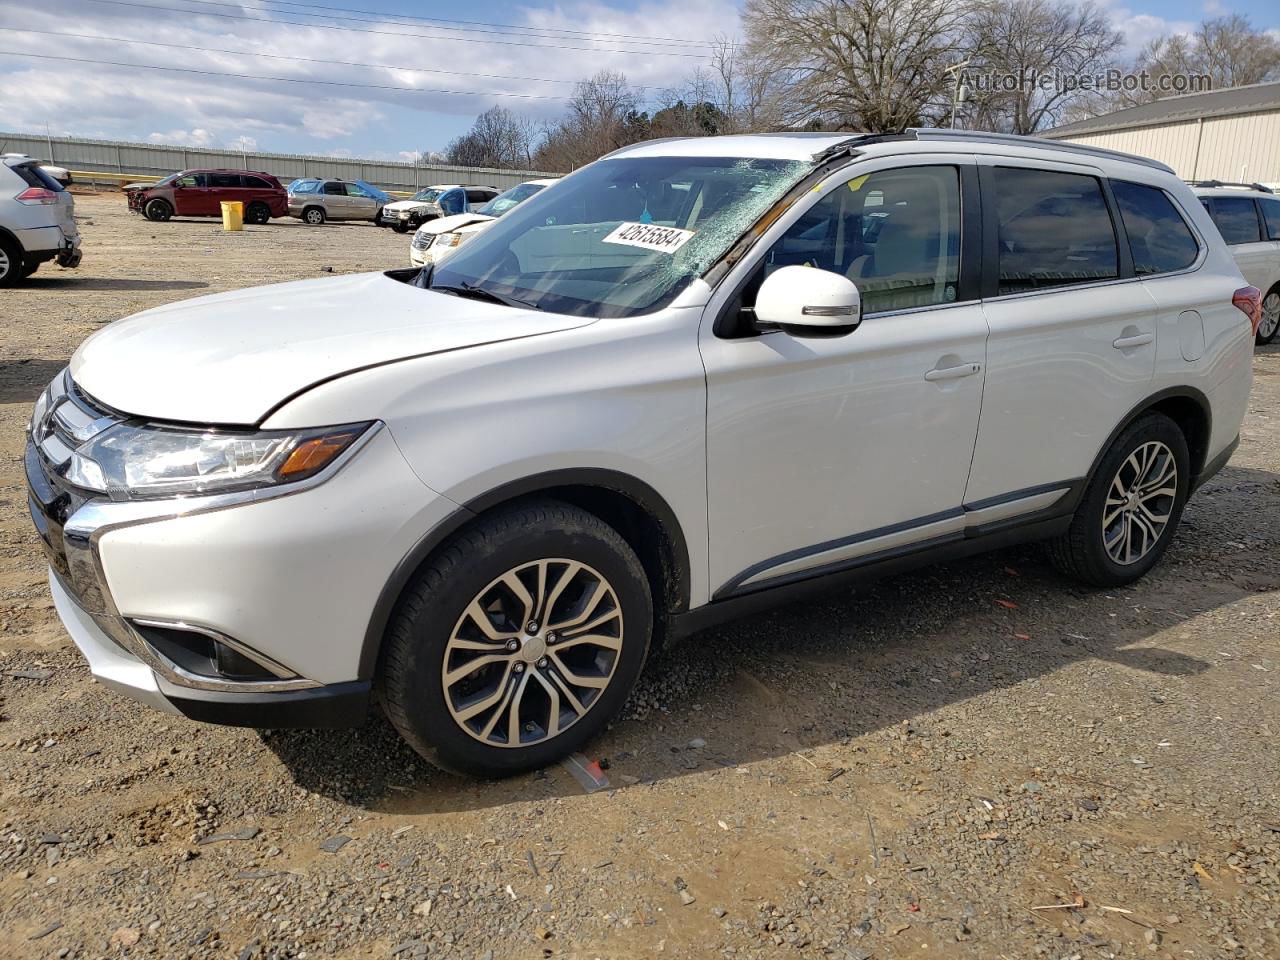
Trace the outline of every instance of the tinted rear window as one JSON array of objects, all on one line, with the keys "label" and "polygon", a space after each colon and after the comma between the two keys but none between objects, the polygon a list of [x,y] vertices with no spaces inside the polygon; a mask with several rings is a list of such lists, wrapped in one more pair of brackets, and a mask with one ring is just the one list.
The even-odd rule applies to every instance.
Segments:
[{"label": "tinted rear window", "polygon": [[1116,237],[1099,181],[1091,176],[1030,169],[998,167],[993,170],[999,226],[999,293],[1004,294],[1118,278],[1118,261]]},{"label": "tinted rear window", "polygon": [[254,176],[245,175],[243,178],[245,188],[258,189],[272,189],[271,185],[261,178]]},{"label": "tinted rear window", "polygon": [[241,177],[236,174],[212,173],[208,174],[209,182],[209,186],[215,188],[239,188],[241,185]]},{"label": "tinted rear window", "polygon": [[11,168],[28,186],[48,189],[55,192],[61,192],[65,189],[60,183],[36,164],[28,162],[16,165]]},{"label": "tinted rear window", "polygon": [[1198,245],[1194,235],[1166,193],[1160,188],[1113,180],[1112,187],[1128,237],[1136,275],[1150,275],[1178,271],[1190,266],[1198,256]]},{"label": "tinted rear window", "polygon": [[1280,199],[1273,198],[1259,199],[1259,205],[1263,213],[1269,240],[1280,240]]},{"label": "tinted rear window", "polygon": [[1212,203],[1212,216],[1224,238],[1229,245],[1259,242],[1261,237],[1257,213],[1253,199],[1249,197],[1214,197]]}]

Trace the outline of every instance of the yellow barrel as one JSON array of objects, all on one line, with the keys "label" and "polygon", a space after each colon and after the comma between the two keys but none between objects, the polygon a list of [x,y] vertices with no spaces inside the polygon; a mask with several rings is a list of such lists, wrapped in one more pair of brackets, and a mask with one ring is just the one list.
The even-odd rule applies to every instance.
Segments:
[{"label": "yellow barrel", "polygon": [[235,201],[231,202],[221,202],[221,208],[224,231],[241,231],[243,227],[243,218],[244,206],[242,202]]}]

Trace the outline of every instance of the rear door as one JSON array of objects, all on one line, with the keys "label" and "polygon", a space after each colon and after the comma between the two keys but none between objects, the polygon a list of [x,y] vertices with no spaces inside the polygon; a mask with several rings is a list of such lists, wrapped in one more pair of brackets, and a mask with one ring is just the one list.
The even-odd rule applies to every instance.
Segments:
[{"label": "rear door", "polygon": [[273,206],[272,201],[276,193],[273,187],[265,180],[257,176],[249,174],[242,174],[241,178],[243,186],[244,200],[246,206],[250,203],[256,201],[267,204],[269,208]]},{"label": "rear door", "polygon": [[1084,165],[983,157],[980,162],[984,219],[984,311],[990,327],[982,417],[965,501],[975,503],[1062,489],[1085,476],[1113,428],[1147,395],[1155,366],[1156,312],[1154,300],[1134,277],[1128,245],[1120,246],[1107,185],[1100,170]]},{"label": "rear door", "polygon": [[1243,275],[1247,282],[1265,292],[1274,254],[1274,246],[1265,237],[1262,217],[1254,198],[1250,196],[1214,196],[1209,199],[1211,215],[1228,245]]},{"label": "rear door", "polygon": [[347,216],[352,219],[359,219],[372,220],[377,212],[378,206],[376,199],[359,185],[352,183],[346,183],[346,203],[348,207]]},{"label": "rear door", "polygon": [[244,202],[245,196],[240,175],[232,173],[212,172],[207,175],[209,184],[209,188],[205,191],[207,199],[207,209],[203,212],[207,215],[218,216],[221,212],[220,203],[237,201]]},{"label": "rear door", "polygon": [[322,191],[326,216],[332,219],[344,219],[348,218],[349,208],[345,183],[334,181],[327,181],[323,183]]}]

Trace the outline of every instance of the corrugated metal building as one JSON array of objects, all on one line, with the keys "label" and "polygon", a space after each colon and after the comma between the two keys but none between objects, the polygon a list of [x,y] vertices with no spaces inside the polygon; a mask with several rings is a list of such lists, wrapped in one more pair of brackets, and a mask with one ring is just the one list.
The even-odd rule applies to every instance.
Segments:
[{"label": "corrugated metal building", "polygon": [[1166,98],[1113,113],[1061,126],[1039,135],[1146,156],[1168,164],[1184,179],[1254,182],[1280,186],[1280,81]]}]

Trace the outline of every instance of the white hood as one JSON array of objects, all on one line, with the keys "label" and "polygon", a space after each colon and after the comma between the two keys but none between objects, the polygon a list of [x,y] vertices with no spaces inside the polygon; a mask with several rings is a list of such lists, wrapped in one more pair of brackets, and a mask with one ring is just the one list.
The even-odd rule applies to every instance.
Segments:
[{"label": "white hood", "polygon": [[446,233],[474,224],[487,223],[497,218],[476,213],[465,213],[438,218],[418,228],[420,233],[435,235]]},{"label": "white hood", "polygon": [[71,360],[74,381],[91,396],[121,412],[157,420],[220,424],[255,424],[282,401],[319,382],[360,369],[408,358],[564,330],[589,324],[593,320],[513,308],[415,288],[376,272],[287,283],[204,297],[151,309],[107,326],[84,341]]},{"label": "white hood", "polygon": [[384,205],[383,209],[390,211],[413,210],[421,208],[432,208],[438,205],[434,202],[407,199],[393,202]]}]

